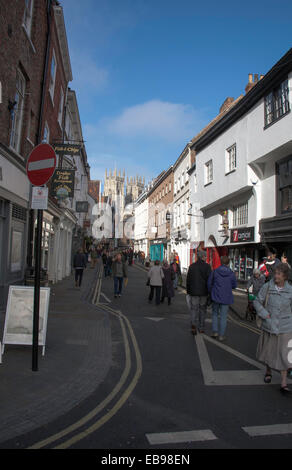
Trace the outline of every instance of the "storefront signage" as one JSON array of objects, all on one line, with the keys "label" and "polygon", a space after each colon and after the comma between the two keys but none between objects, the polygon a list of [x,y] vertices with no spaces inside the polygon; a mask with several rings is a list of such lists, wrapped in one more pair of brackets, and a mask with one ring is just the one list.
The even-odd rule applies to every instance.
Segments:
[{"label": "storefront signage", "polygon": [[89,205],[88,201],[77,201],[76,204],[76,212],[79,213],[88,213]]},{"label": "storefront signage", "polygon": [[235,229],[231,230],[231,243],[233,243],[254,242],[254,236],[255,232],[254,227],[249,227],[251,228],[243,228]]},{"label": "storefront signage", "polygon": [[59,155],[59,156],[63,156],[65,155],[73,157],[79,155],[80,153],[80,145],[70,144],[53,144],[53,147],[55,151],[55,153]]},{"label": "storefront signage", "polygon": [[86,228],[90,228],[91,224],[90,220],[84,220],[83,225],[84,230]]},{"label": "storefront signage", "polygon": [[59,199],[73,198],[74,196],[75,174],[75,170],[56,169],[52,182],[51,189],[51,195]]}]

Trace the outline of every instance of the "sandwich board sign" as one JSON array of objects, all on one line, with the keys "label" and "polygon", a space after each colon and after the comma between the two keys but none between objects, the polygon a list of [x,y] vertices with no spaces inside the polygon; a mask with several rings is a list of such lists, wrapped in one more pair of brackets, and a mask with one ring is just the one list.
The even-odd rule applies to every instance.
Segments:
[{"label": "sandwich board sign", "polygon": [[[2,354],[4,353],[5,345],[27,345],[31,346],[33,343],[33,321],[34,299],[34,287],[18,286],[10,286],[6,311],[4,330],[2,345]],[[41,288],[40,293],[40,308],[39,312],[40,316],[39,321],[38,343],[42,348],[42,354],[44,357],[45,351],[47,326],[48,312],[49,308],[50,288]]]}]

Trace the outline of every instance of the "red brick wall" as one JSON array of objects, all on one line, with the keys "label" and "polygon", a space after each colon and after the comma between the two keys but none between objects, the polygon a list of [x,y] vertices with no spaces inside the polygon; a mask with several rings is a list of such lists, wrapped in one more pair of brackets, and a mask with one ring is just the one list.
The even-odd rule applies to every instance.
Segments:
[{"label": "red brick wall", "polygon": [[[47,31],[47,23],[46,0],[34,0],[34,6],[30,41],[23,27],[24,9],[24,1],[14,0],[0,0],[0,79],[2,83],[2,104],[0,104],[0,142],[8,148],[10,141],[11,117],[8,107],[9,100],[14,101],[16,89],[16,72],[19,67],[26,80],[26,86],[24,104],[23,124],[22,128],[20,149],[19,153],[25,158],[27,157],[36,143],[41,99],[41,88],[45,58]],[[28,124],[31,113],[33,113],[34,117],[31,127],[31,131],[29,137],[33,145],[27,140],[28,134]]]}]

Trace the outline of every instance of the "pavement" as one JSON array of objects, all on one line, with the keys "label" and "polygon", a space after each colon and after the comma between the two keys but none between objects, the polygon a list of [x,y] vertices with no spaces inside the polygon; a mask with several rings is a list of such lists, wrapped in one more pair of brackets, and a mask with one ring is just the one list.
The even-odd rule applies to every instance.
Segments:
[{"label": "pavement", "polygon": [[[109,315],[98,309],[90,303],[99,273],[99,268],[93,269],[87,268],[84,273],[83,286],[79,289],[74,288],[73,275],[55,285],[51,289],[45,357],[41,356],[41,347],[39,351],[39,372],[32,372],[31,368],[32,356],[31,347],[6,345],[0,368],[0,401],[1,405],[0,422],[0,443],[8,440],[44,425],[75,407],[97,388],[107,374],[111,365],[112,354],[111,331]],[[0,318],[0,331],[3,332],[5,316],[2,311]]]},{"label": "pavement", "polygon": [[44,358],[40,357],[39,372],[31,372],[31,348],[7,346],[0,369],[1,380],[0,395],[0,449],[30,448],[83,449],[120,449],[128,451],[138,449],[179,449],[186,451],[197,449],[266,448],[291,448],[292,410],[290,399],[281,395],[279,391],[280,374],[274,373],[272,385],[263,384],[264,367],[255,360],[259,332],[254,325],[243,320],[246,306],[246,294],[238,291],[235,296],[234,310],[229,317],[226,342],[222,344],[210,338],[211,328],[211,313],[209,309],[205,334],[194,337],[190,334],[190,321],[185,299],[185,291],[179,288],[170,308],[166,303],[159,306],[147,302],[146,272],[140,265],[129,268],[129,282],[121,298],[114,298],[112,279],[102,279],[97,270],[88,269],[85,273],[83,290],[74,290],[72,276],[52,288],[46,354]]}]

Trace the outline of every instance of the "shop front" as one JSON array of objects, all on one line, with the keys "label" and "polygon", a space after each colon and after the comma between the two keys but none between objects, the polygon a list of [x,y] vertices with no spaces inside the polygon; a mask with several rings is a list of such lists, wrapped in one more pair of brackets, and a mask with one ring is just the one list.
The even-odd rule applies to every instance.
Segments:
[{"label": "shop front", "polygon": [[157,261],[157,260],[161,262],[163,261],[165,252],[167,251],[167,248],[164,242],[164,240],[154,240],[156,241],[152,241],[152,243],[150,246],[150,257],[151,261]]},{"label": "shop front", "polygon": [[260,230],[261,240],[262,244],[266,246],[266,248],[272,248],[276,249],[278,258],[280,258],[285,253],[288,259],[289,264],[292,265],[292,213],[287,214],[267,219],[262,219],[260,222]]}]

